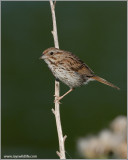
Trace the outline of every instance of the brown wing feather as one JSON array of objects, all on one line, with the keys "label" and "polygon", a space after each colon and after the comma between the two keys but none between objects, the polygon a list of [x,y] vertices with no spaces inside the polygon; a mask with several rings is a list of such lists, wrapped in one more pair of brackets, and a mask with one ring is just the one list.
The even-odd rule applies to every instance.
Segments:
[{"label": "brown wing feather", "polygon": [[76,56],[73,54],[69,52],[68,53],[72,56],[67,57],[71,59],[72,59],[72,63],[71,68],[78,73],[84,75],[84,74],[89,77],[92,77],[94,74],[94,72],[81,60]]}]

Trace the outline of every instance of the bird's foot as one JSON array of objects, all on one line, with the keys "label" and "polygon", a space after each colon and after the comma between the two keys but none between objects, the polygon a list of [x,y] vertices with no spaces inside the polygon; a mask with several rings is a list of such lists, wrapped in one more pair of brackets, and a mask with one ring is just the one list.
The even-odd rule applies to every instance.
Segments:
[{"label": "bird's foot", "polygon": [[72,91],[73,91],[74,88],[71,88],[70,90],[63,95],[59,97],[59,96],[54,95],[55,97],[54,103],[58,101],[60,103],[59,101]]},{"label": "bird's foot", "polygon": [[59,97],[55,95],[54,94],[55,98],[54,103],[59,102],[57,103],[61,104],[60,101],[63,97],[61,97],[63,96]]}]

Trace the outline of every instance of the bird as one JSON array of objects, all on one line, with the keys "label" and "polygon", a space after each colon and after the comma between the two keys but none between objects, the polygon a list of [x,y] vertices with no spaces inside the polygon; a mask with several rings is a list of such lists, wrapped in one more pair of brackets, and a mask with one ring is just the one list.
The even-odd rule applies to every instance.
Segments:
[{"label": "bird", "polygon": [[52,47],[49,48],[44,50],[40,58],[41,59],[43,59],[47,64],[53,75],[55,76],[56,80],[58,80],[69,86],[70,89],[64,94],[62,96],[58,97],[57,98],[58,101],[65,97],[65,96],[71,92],[76,88],[88,83],[89,81],[93,81],[95,80],[119,90],[120,88],[111,83],[97,75],[89,68],[87,64],[86,64],[81,60],[74,54],[68,51],[67,51]]}]

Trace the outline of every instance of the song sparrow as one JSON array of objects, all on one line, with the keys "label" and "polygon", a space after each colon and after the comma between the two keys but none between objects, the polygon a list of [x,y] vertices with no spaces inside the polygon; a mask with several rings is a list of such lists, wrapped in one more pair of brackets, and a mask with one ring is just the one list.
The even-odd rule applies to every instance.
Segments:
[{"label": "song sparrow", "polygon": [[89,81],[96,80],[100,82],[110,86],[114,88],[119,89],[119,88],[111,83],[100,77],[94,74],[94,72],[82,61],[76,56],[70,52],[69,52],[52,47],[45,50],[40,58],[41,59],[43,59],[48,65],[53,74],[56,78],[57,79],[61,81],[70,87],[70,90],[60,97],[58,97],[58,100],[62,99],[63,97],[69,93],[75,88],[88,83]]}]

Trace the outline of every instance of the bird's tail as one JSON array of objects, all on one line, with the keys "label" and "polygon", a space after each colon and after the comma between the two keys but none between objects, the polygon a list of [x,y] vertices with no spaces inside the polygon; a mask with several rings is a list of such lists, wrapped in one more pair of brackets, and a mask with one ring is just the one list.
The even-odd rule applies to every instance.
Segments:
[{"label": "bird's tail", "polygon": [[117,89],[120,90],[120,88],[116,86],[104,79],[98,76],[94,76],[90,78],[93,79],[107,85]]}]

